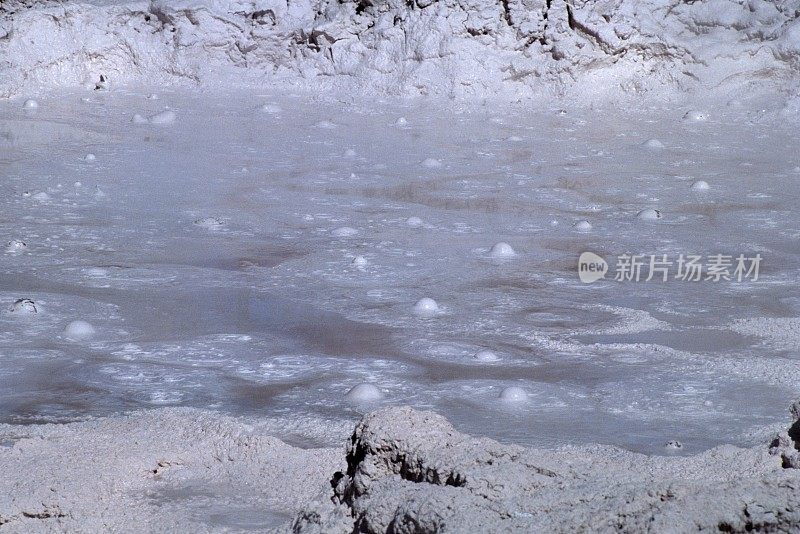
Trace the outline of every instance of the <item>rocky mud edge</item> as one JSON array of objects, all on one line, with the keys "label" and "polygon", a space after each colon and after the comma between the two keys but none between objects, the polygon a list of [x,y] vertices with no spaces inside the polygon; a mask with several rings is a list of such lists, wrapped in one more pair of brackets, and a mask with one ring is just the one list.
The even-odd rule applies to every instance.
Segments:
[{"label": "rocky mud edge", "polygon": [[[587,531],[662,532],[709,530],[728,532],[763,531],[797,531],[800,527],[800,463],[798,423],[775,438],[771,445],[746,449],[724,445],[692,457],[651,457],[604,446],[565,448],[553,451],[527,449],[460,434],[440,415],[406,408],[390,408],[367,415],[357,426],[348,445],[346,472],[335,473],[329,494],[301,512],[293,524],[294,532],[388,532],[399,533],[444,532],[563,532]],[[793,414],[800,417],[800,405],[794,405]]]},{"label": "rocky mud edge", "polygon": [[[441,415],[395,406],[368,414],[356,427],[345,450],[297,448],[282,442],[269,434],[287,435],[285,423],[240,419],[195,409],[167,408],[69,424],[27,425],[0,425],[0,532],[230,532],[253,531],[330,533],[345,532],[682,532],[695,530],[797,532],[800,527],[800,423],[752,448],[721,446],[693,456],[647,456],[603,445],[534,450],[465,435],[455,430]],[[314,434],[313,422],[304,430]],[[800,404],[792,410],[797,420]]]},{"label": "rocky mud edge", "polygon": [[548,98],[562,95],[580,105],[595,101],[617,104],[625,94],[637,101],[643,95],[661,95],[670,100],[683,93],[697,93],[703,100],[713,93],[726,100],[767,91],[771,98],[788,99],[786,109],[795,115],[800,97],[796,74],[800,53],[799,0],[454,0],[99,0],[92,2],[53,0],[3,0],[0,4],[0,98],[64,87],[86,86],[95,89],[130,83],[230,88],[231,84],[290,88],[313,87],[325,94],[436,95],[459,98]]}]

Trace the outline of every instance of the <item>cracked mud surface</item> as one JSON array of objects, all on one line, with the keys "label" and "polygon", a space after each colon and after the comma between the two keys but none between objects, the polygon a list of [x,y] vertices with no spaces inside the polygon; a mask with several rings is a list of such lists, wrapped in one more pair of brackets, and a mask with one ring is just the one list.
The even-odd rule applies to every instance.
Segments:
[{"label": "cracked mud surface", "polygon": [[163,409],[63,425],[0,426],[0,525],[4,532],[120,531],[197,532],[528,532],[532,531],[661,532],[665,530],[764,531],[794,531],[800,523],[800,482],[796,423],[771,441],[751,448],[721,446],[694,456],[646,456],[607,446],[570,446],[551,449],[529,449],[461,434],[439,415],[398,406],[370,413],[358,424],[344,448],[299,449],[270,436],[279,426],[277,421],[233,418],[191,409]]},{"label": "cracked mud surface", "polygon": [[159,83],[230,87],[232,83],[305,88],[324,94],[333,90],[373,94],[438,95],[459,97],[561,95],[575,97],[581,102],[653,95],[671,99],[681,93],[734,95],[743,90],[796,94],[793,72],[800,56],[800,27],[796,1],[769,2],[765,0],[693,2],[674,0],[616,0],[610,1],[522,0],[368,1],[315,0],[298,2],[233,0],[192,2],[98,1],[88,4],[49,0],[4,2],[0,10],[0,95],[8,96],[52,86],[95,85],[102,74],[113,83]]},{"label": "cracked mud surface", "polygon": [[795,465],[798,451],[791,435],[783,432],[771,448],[764,446],[747,449],[723,446],[692,457],[649,457],[602,446],[564,448],[546,451],[503,445],[488,439],[473,438],[455,431],[445,419],[431,412],[420,412],[407,408],[392,408],[369,414],[356,428],[347,449],[347,469],[334,476],[335,487],[328,497],[308,506],[296,519],[293,532],[577,532],[652,532],[708,530],[730,532],[796,530],[800,524],[800,513],[795,504],[800,496],[800,477],[796,469],[785,469]]}]

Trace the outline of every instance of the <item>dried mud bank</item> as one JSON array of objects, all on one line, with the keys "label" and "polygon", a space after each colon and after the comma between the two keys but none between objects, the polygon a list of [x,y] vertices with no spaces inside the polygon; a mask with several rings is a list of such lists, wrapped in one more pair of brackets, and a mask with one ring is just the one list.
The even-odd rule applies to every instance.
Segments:
[{"label": "dried mud bank", "polygon": [[335,449],[299,449],[268,435],[260,425],[193,409],[163,409],[64,425],[0,425],[0,531],[5,532],[175,532],[263,531],[287,522],[298,509],[328,483],[331,473],[342,463],[341,454]]},{"label": "dried mud bank", "polygon": [[785,97],[788,108],[796,109],[797,79],[795,74],[800,56],[800,3],[796,0],[716,0],[697,2],[678,0],[427,0],[374,2],[370,0],[188,0],[170,1],[96,0],[81,2],[55,0],[10,0],[0,4],[0,96],[45,91],[52,87],[84,85],[105,88],[121,83],[189,84],[203,87],[282,86],[316,90],[323,95],[341,96],[350,93],[479,97],[567,96],[577,103],[653,95],[669,98],[687,94],[726,98],[766,92]]},{"label": "dried mud bank", "polygon": [[406,408],[391,408],[367,415],[357,427],[347,448],[347,470],[336,475],[329,497],[304,510],[294,522],[294,532],[405,532],[678,532],[704,530],[731,532],[762,531],[796,531],[800,526],[800,477],[797,446],[797,424],[774,440],[771,446],[744,449],[724,445],[692,457],[645,456],[603,446],[539,450],[503,445],[491,440],[470,437],[456,431],[445,419],[431,412],[421,412]]},{"label": "dried mud bank", "polygon": [[0,426],[0,528],[5,532],[107,531],[128,532],[460,532],[687,531],[700,529],[731,532],[760,531],[796,531],[800,523],[800,480],[797,423],[769,444],[748,449],[724,445],[694,456],[646,456],[607,446],[565,447],[552,450],[525,449],[459,433],[438,414],[402,407],[384,409],[367,415],[358,425],[344,449],[297,449],[269,435],[276,431],[275,422],[238,419],[193,409],[164,409],[62,425]]}]

